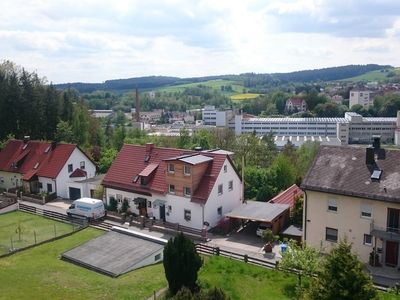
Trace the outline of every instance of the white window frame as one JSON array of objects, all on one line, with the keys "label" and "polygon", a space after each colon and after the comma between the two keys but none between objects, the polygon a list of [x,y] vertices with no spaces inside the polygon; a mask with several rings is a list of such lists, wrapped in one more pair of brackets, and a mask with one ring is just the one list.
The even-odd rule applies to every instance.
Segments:
[{"label": "white window frame", "polygon": [[[333,213],[338,213],[338,209],[337,200],[335,199],[328,199],[327,207],[327,211]],[[337,209],[332,209],[335,208]]]},{"label": "white window frame", "polygon": [[372,218],[373,208],[371,204],[363,203],[362,202],[360,209],[360,216],[361,218],[370,219]]},{"label": "white window frame", "polygon": [[81,161],[80,164],[80,169],[85,170],[85,161]]},{"label": "white window frame", "polygon": [[[171,184],[169,184],[169,192],[170,194],[174,194],[175,196],[176,192],[176,188],[175,185]],[[173,189],[170,188],[173,187]]]},{"label": "white window frame", "polygon": [[121,194],[116,194],[116,198],[114,199],[116,199],[118,203],[122,203],[122,200],[123,198]]},{"label": "white window frame", "polygon": [[231,191],[233,190],[233,180],[230,180],[228,183],[228,190]]},{"label": "white window frame", "polygon": [[185,177],[186,176],[191,176],[191,166],[187,165],[184,165],[183,172]]},{"label": "white window frame", "polygon": [[218,195],[222,195],[223,193],[223,184],[219,184],[218,187]]},{"label": "white window frame", "polygon": [[175,168],[174,164],[170,163],[168,163],[168,173],[172,173],[171,174],[175,173]]},{"label": "white window frame", "polygon": [[[191,187],[186,187],[185,185],[184,190],[184,196],[189,197],[191,196]],[[187,189],[189,189],[189,193],[187,193]]]},{"label": "white window frame", "polygon": [[[363,244],[367,246],[372,246],[372,235],[368,234],[364,234],[363,237]],[[370,237],[371,241],[370,239],[370,243],[366,242],[366,238],[369,237]]]},{"label": "white window frame", "polygon": [[223,169],[224,167],[224,173],[227,173],[227,165],[224,165]]},{"label": "white window frame", "polygon": [[187,221],[191,221],[191,210],[187,209],[184,209],[184,219]]}]

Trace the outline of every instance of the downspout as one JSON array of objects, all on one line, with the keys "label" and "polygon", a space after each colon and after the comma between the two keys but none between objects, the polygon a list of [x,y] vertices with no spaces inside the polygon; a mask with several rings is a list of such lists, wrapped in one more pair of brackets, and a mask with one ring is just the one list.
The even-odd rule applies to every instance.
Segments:
[{"label": "downspout", "polygon": [[305,195],[304,199],[303,210],[304,219],[303,220],[303,233],[304,231],[303,238],[304,242],[306,242],[307,228],[307,192],[308,191],[304,190],[304,195]]}]

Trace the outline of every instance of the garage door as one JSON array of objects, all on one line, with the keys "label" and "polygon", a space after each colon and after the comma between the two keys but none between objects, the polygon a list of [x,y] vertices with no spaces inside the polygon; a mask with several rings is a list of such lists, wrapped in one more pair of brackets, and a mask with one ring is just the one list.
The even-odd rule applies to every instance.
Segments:
[{"label": "garage door", "polygon": [[69,195],[71,200],[75,200],[81,198],[81,190],[77,188],[74,188],[70,187],[69,190]]}]

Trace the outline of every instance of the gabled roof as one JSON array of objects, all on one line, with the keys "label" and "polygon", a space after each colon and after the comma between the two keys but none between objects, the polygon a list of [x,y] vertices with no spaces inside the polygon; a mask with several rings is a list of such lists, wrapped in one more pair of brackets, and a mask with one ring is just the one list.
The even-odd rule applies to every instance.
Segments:
[{"label": "gabled roof", "polygon": [[21,140],[10,140],[5,147],[0,153],[0,170],[10,172],[22,174],[28,180],[34,175],[51,178],[56,178],[75,148],[78,146],[71,144],[53,144],[49,142],[39,141],[29,141],[25,142]]},{"label": "gabled roof", "polygon": [[[303,189],[364,198],[394,202],[400,202],[400,150],[384,150],[381,159],[376,160],[375,165],[366,165],[366,149],[362,148],[339,146],[321,146],[317,155],[301,186]],[[372,172],[377,169],[382,170],[380,180],[375,180],[371,179]]]},{"label": "gabled roof", "polygon": [[[172,148],[161,148],[155,147],[151,148],[150,152],[146,152],[146,146],[124,144],[107,173],[102,183],[104,186],[143,194],[151,194],[152,192],[162,194],[167,193],[166,175],[167,165],[172,160],[181,160],[184,158],[200,156],[213,159],[205,162],[208,166],[200,182],[198,188],[193,192],[192,201],[206,202],[221,170],[226,159],[230,159],[228,155],[215,153],[209,153]],[[142,186],[139,180],[134,182],[134,177],[146,174],[151,171],[152,176],[146,186]],[[145,157],[149,159],[145,163]]]},{"label": "gabled roof", "polygon": [[71,173],[69,177],[72,178],[76,178],[85,177],[87,176],[87,172],[79,168],[76,169]]},{"label": "gabled roof", "polygon": [[294,184],[288,188],[280,193],[269,201],[267,201],[271,203],[282,204],[286,204],[290,205],[290,208],[293,209],[295,204],[295,199],[299,196],[305,195],[304,194],[304,192],[295,184]]},{"label": "gabled roof", "polygon": [[301,98],[295,97],[291,98],[289,98],[288,101],[289,101],[293,104],[291,105],[298,106],[302,105],[305,100]]}]

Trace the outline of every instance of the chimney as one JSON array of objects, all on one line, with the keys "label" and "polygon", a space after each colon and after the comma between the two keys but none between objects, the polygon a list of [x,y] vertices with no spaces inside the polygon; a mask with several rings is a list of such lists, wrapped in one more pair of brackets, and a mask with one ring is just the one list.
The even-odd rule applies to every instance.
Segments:
[{"label": "chimney", "polygon": [[367,147],[366,150],[366,165],[374,165],[375,163],[375,152],[373,147]]},{"label": "chimney", "polygon": [[24,145],[25,144],[30,140],[30,136],[24,136],[23,141]]},{"label": "chimney", "polygon": [[146,153],[150,153],[154,148],[154,144],[152,143],[146,143]]},{"label": "chimney", "polygon": [[138,90],[137,87],[135,91],[136,99],[135,110],[136,118],[136,122],[140,122],[140,103]]},{"label": "chimney", "polygon": [[373,135],[372,137],[373,141],[372,145],[375,150],[376,150],[380,149],[381,140],[380,142],[381,137],[378,135]]},{"label": "chimney", "polygon": [[52,141],[51,144],[51,149],[54,150],[56,148],[57,144],[57,142],[56,141]]}]

